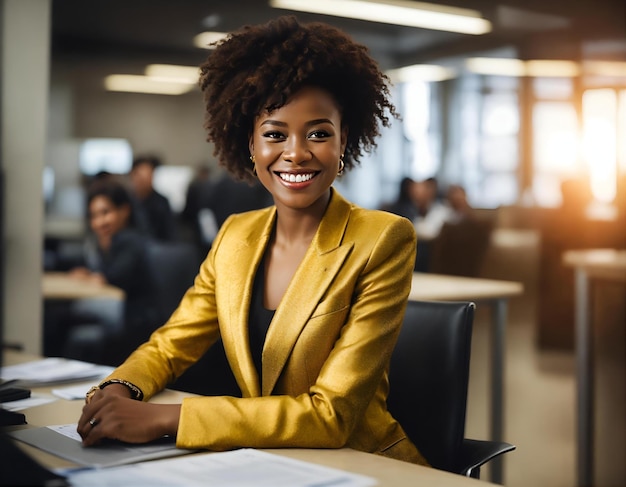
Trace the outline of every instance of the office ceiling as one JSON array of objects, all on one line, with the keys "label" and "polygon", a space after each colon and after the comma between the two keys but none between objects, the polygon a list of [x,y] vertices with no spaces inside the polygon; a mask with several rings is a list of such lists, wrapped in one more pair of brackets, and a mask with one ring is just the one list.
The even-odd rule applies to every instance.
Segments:
[{"label": "office ceiling", "polygon": [[[622,0],[447,0],[439,4],[475,9],[493,23],[493,31],[487,35],[475,36],[302,13],[295,14],[304,21],[321,20],[338,26],[369,47],[384,68],[490,51],[514,46],[523,58],[578,58],[582,48],[598,57],[626,59],[626,2]],[[194,47],[191,41],[195,35],[206,30],[230,31],[244,24],[264,22],[279,15],[293,12],[271,8],[264,0],[52,0],[52,60],[63,59],[95,63],[105,60],[189,63],[196,65],[206,57],[207,51]]]}]

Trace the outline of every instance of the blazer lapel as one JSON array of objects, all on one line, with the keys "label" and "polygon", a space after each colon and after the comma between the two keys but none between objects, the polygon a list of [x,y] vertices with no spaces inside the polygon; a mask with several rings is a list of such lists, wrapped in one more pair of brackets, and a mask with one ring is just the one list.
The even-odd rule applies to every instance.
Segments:
[{"label": "blazer lapel", "polygon": [[350,204],[333,189],[331,200],[311,245],[283,297],[269,328],[263,351],[262,395],[270,395],[287,361],[297,339],[322,297],[341,268],[353,245],[352,242],[342,243],[342,239],[350,214]]},{"label": "blazer lapel", "polygon": [[228,268],[227,276],[228,316],[227,323],[230,325],[221,327],[221,335],[226,349],[234,350],[236,358],[233,362],[233,374],[244,383],[240,385],[244,397],[252,397],[259,396],[261,392],[258,374],[254,365],[249,345],[249,316],[254,278],[271,234],[276,212],[274,206],[263,216],[264,220],[260,225],[252,225],[253,231],[241,238],[227,250],[226,261],[232,263]]}]

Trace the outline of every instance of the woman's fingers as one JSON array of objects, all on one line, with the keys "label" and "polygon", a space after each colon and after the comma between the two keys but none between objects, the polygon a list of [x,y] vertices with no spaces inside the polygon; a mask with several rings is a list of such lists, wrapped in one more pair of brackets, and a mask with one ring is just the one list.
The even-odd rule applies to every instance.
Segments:
[{"label": "woman's fingers", "polygon": [[132,443],[145,443],[159,438],[167,434],[175,435],[178,423],[178,417],[180,413],[180,405],[167,405],[146,403],[118,396],[103,397],[85,406],[78,425],[78,431],[82,438],[84,447],[94,445],[105,439],[114,439]]}]

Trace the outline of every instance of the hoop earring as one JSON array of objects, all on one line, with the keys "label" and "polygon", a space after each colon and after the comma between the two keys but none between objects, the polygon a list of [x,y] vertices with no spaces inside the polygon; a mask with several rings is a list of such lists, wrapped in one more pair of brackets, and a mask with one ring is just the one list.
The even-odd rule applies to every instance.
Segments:
[{"label": "hoop earring", "polygon": [[344,160],[344,154],[341,154],[339,161],[339,168],[337,174],[338,176],[342,176],[344,173],[345,164],[343,158]]},{"label": "hoop earring", "polygon": [[253,155],[250,156],[250,160],[252,163],[252,172],[254,176],[257,176],[256,165],[256,163],[255,156]]}]

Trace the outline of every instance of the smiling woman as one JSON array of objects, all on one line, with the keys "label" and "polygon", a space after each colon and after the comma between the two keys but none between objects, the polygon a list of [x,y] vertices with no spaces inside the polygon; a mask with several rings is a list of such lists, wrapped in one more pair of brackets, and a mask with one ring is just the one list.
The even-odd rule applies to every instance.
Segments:
[{"label": "smiling woman", "polygon": [[[352,448],[417,463],[427,463],[386,407],[389,362],[401,325],[410,290],[416,241],[413,225],[406,219],[384,211],[366,210],[346,201],[332,186],[338,175],[355,167],[361,154],[373,147],[381,125],[386,126],[396,111],[388,98],[387,80],[365,48],[327,24],[301,24],[293,17],[282,17],[263,25],[245,27],[218,43],[201,70],[200,84],[205,96],[207,133],[221,164],[236,178],[260,182],[273,196],[274,206],[231,216],[221,227],[195,281],[170,319],[90,394],[77,428],[86,446],[110,437],[140,443],[166,435],[175,435],[178,447],[222,450],[243,447]],[[220,338],[242,396],[191,397],[178,406],[136,402],[137,390],[146,400],[178,377]]]}]

